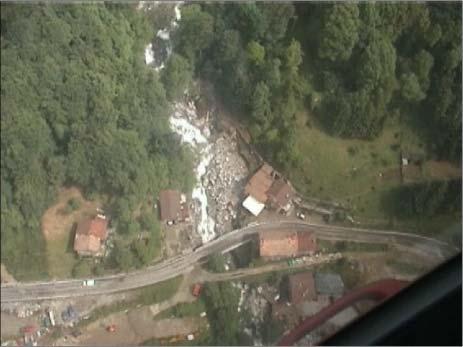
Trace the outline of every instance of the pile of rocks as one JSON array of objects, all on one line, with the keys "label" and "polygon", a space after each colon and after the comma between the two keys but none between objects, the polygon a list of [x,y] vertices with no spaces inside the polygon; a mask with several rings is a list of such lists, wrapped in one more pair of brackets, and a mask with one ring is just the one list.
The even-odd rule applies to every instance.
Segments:
[{"label": "pile of rocks", "polygon": [[254,325],[257,325],[263,322],[266,309],[268,302],[256,289],[252,289],[248,295],[245,300],[245,305],[248,309],[251,316],[251,320]]},{"label": "pile of rocks", "polygon": [[224,133],[219,136],[214,142],[211,150],[212,158],[204,177],[206,190],[209,202],[209,211],[210,215],[215,217],[216,228],[216,232],[220,234],[227,231],[231,230],[231,222],[236,216],[238,206],[245,179],[249,173],[244,159],[240,156],[236,139],[234,136]]},{"label": "pile of rocks", "polygon": [[41,305],[37,304],[31,304],[26,306],[19,304],[18,304],[14,306],[16,307],[8,307],[8,308],[3,305],[2,306],[2,311],[6,311],[12,313],[13,313],[19,318],[24,318],[29,317],[33,315],[37,312],[41,310]]}]

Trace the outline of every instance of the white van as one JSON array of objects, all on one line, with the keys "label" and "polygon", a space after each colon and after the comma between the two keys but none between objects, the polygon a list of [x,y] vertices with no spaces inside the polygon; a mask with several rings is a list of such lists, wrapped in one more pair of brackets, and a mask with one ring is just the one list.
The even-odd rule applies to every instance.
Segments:
[{"label": "white van", "polygon": [[84,280],[83,282],[83,286],[94,286],[95,284],[95,280],[91,279],[89,280]]}]

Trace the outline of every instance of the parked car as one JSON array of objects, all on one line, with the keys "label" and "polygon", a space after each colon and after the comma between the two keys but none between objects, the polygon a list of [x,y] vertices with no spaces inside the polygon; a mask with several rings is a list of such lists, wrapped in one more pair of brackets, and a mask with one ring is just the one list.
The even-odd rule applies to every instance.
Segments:
[{"label": "parked car", "polygon": [[94,286],[95,284],[95,280],[91,279],[87,280],[84,280],[83,282],[83,286]]}]

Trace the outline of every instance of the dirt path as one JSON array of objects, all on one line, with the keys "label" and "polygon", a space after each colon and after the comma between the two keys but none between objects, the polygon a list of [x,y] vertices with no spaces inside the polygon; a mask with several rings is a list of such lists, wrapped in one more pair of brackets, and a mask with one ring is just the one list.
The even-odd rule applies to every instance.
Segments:
[{"label": "dirt path", "polygon": [[283,270],[291,268],[295,269],[300,268],[304,268],[315,265],[319,265],[325,263],[333,261],[342,257],[342,253],[333,253],[335,254],[322,255],[315,257],[306,257],[306,260],[299,264],[295,264],[291,266],[286,262],[281,262],[273,264],[266,265],[254,268],[245,268],[233,271],[222,273],[211,273],[204,270],[197,276],[198,280],[203,281],[223,281],[237,279],[250,276],[261,274],[266,272],[270,272]]},{"label": "dirt path", "polygon": [[8,272],[5,265],[1,263],[0,268],[0,282],[3,283],[15,283],[16,281],[14,277]]},{"label": "dirt path", "polygon": [[29,325],[36,325],[37,323],[36,318],[32,316],[31,317],[21,318],[17,317],[14,315],[3,312],[0,313],[1,321],[1,330],[0,328],[1,336],[1,340],[5,340],[19,335],[19,332],[22,327]]},{"label": "dirt path", "polygon": [[[396,280],[414,281],[419,277],[434,267],[436,263],[428,257],[411,254],[405,249],[398,248],[394,250],[386,252],[354,252],[344,253],[345,258],[360,264],[359,269],[362,275],[360,284],[367,284],[379,280],[387,278],[398,279]],[[416,271],[409,273],[400,270],[388,264],[392,260],[399,260],[399,261],[410,265],[416,267]]]},{"label": "dirt path", "polygon": [[[77,338],[60,339],[57,343],[61,345],[135,345],[152,338],[160,339],[172,336],[187,335],[198,330],[202,324],[206,324],[206,320],[195,317],[183,319],[169,319],[155,320],[155,316],[161,312],[170,308],[180,303],[191,302],[197,299],[191,295],[190,289],[196,278],[196,274],[193,273],[189,276],[185,276],[176,294],[170,299],[157,304],[150,305],[112,314],[97,321],[89,325],[82,331],[84,334]],[[114,323],[117,328],[115,332],[111,333],[106,331],[106,327]]]},{"label": "dirt path", "polygon": [[427,173],[431,178],[444,179],[450,179],[461,178],[462,174],[461,167],[446,161],[434,161],[430,160],[424,164],[424,168]]}]

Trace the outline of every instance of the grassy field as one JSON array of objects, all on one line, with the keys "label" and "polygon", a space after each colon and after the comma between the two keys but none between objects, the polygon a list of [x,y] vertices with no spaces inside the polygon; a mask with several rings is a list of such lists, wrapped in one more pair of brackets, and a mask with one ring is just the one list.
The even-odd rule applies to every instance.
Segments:
[{"label": "grassy field", "polygon": [[[41,221],[42,231],[45,237],[46,245],[49,277],[58,279],[71,277],[73,268],[78,261],[78,258],[73,250],[74,233],[77,223],[86,218],[94,216],[97,207],[101,207],[103,198],[98,197],[93,200],[86,200],[78,189],[73,186],[68,188],[63,188],[59,191],[56,202],[45,211]],[[74,209],[69,209],[69,203],[72,199],[78,202]]]},{"label": "grassy field", "polygon": [[190,303],[182,303],[175,306],[160,313],[154,317],[155,320],[174,317],[177,318],[181,318],[195,316],[200,316],[200,314],[206,310],[204,303],[201,299],[195,301]]},{"label": "grassy field", "polygon": [[138,305],[149,305],[161,302],[170,299],[177,291],[183,279],[181,275],[166,281],[139,289],[134,290],[135,298],[127,301],[119,301],[112,304],[103,306],[93,310],[88,319],[82,320],[78,323],[79,327],[83,327],[102,318],[111,314],[136,307]]},{"label": "grassy field", "polygon": [[422,266],[415,264],[413,264],[395,259],[389,259],[386,264],[395,270],[406,275],[420,275],[427,271],[428,270],[426,266]]},{"label": "grassy field", "polygon": [[366,243],[362,243],[341,241],[334,241],[318,240],[318,245],[323,251],[328,252],[384,252],[388,250],[389,246],[385,244]]},{"label": "grassy field", "polygon": [[380,173],[392,172],[399,169],[399,151],[398,147],[400,134],[397,124],[390,124],[381,135],[373,141],[343,139],[330,136],[321,130],[314,119],[305,113],[299,113],[297,131],[297,146],[302,156],[300,167],[292,173],[292,180],[296,186],[306,194],[324,199],[334,199],[346,201],[355,197],[369,195],[373,187],[378,190],[385,186],[400,183],[398,175],[381,179]]},{"label": "grassy field", "polygon": [[48,269],[50,277],[59,279],[62,278],[68,278],[72,277],[72,270],[75,265],[78,261],[78,259],[73,249],[73,238],[70,231],[69,233],[61,235],[57,238],[51,240],[47,240],[47,249]]},{"label": "grassy field", "polygon": [[[401,184],[400,175],[400,151],[417,155],[425,155],[425,145],[420,139],[418,135],[410,126],[394,117],[387,122],[381,135],[371,141],[339,138],[330,136],[318,126],[316,118],[302,111],[298,114],[297,141],[297,147],[301,154],[300,166],[289,173],[290,178],[298,191],[307,196],[328,200],[333,200],[343,203],[348,206],[354,218],[361,223],[384,227],[392,227],[411,231],[419,229],[426,233],[433,233],[436,229],[454,224],[459,216],[443,216],[438,220],[443,224],[427,223],[423,221],[412,220],[400,221],[393,220],[386,214],[383,203],[384,193],[390,189]],[[428,161],[424,163],[423,168],[418,180],[446,179],[461,177],[461,169],[447,162]]]}]

